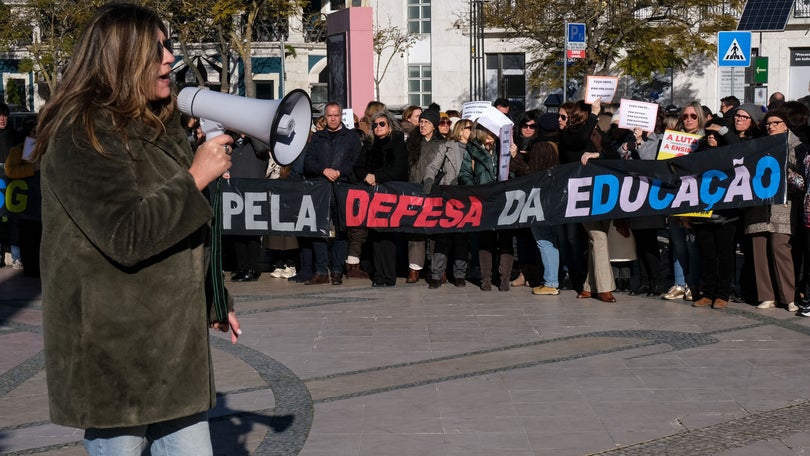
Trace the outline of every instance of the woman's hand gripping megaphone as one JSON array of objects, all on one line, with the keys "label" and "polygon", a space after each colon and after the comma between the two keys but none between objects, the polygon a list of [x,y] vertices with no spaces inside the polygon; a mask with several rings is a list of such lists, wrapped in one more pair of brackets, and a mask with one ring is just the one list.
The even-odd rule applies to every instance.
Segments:
[{"label": "woman's hand gripping megaphone", "polygon": [[233,139],[230,135],[226,135],[220,124],[204,119],[200,119],[200,126],[206,136],[206,141],[197,148],[189,173],[194,177],[197,187],[200,191],[220,176],[228,180],[230,176],[227,171],[231,166],[231,156]]}]

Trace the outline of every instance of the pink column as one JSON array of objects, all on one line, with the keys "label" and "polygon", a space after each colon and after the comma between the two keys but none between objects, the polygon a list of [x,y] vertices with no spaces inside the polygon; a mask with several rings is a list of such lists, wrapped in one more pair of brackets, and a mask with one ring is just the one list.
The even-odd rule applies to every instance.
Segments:
[{"label": "pink column", "polygon": [[[327,32],[328,38],[333,35],[345,34],[346,52],[346,92],[347,108],[352,108],[358,117],[362,117],[366,104],[374,99],[373,66],[373,22],[372,7],[349,7],[327,15]],[[328,62],[329,66],[333,62]]]}]

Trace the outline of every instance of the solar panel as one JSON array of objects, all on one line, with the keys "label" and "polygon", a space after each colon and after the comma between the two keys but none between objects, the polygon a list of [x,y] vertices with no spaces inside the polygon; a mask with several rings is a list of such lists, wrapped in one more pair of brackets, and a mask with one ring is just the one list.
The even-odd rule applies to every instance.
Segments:
[{"label": "solar panel", "polygon": [[785,27],[795,0],[748,0],[745,7],[737,28],[738,31],[783,31]]}]

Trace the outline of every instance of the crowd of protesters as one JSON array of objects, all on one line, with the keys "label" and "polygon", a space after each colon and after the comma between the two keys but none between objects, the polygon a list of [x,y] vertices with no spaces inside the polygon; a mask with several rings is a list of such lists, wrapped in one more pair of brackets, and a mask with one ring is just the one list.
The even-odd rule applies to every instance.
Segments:
[{"label": "crowd of protesters", "polygon": [[[665,129],[700,135],[697,153],[711,153],[715,148],[767,135],[786,134],[789,147],[787,204],[712,211],[711,217],[659,216],[482,232],[397,235],[388,231],[364,230],[334,231],[317,266],[312,263],[312,239],[298,238],[299,254],[296,263],[274,261],[272,276],[306,284],[341,284],[344,277],[369,281],[373,287],[390,287],[399,279],[410,285],[423,280],[430,289],[473,283],[483,291],[525,290],[535,295],[559,295],[562,290],[572,290],[576,298],[616,302],[616,292],[688,301],[697,307],[725,308],[731,300],[750,302],[760,309],[779,307],[810,317],[810,298],[803,307],[810,248],[810,194],[806,198],[804,181],[810,177],[810,158],[807,153],[810,112],[806,100],[787,101],[777,92],[766,107],[743,102],[732,96],[721,99],[718,114],[696,100],[681,107],[660,107],[654,132],[620,128],[618,111],[600,103],[566,102],[555,112],[527,111],[511,117],[515,124],[509,178],[543,171],[562,163],[580,163],[585,167],[590,160],[655,160]],[[435,185],[484,185],[498,180],[498,135],[450,108],[408,106],[397,119],[380,101],[372,101],[350,132],[360,140],[333,149],[310,145],[289,168],[288,178],[328,178],[371,187],[391,180],[421,184],[426,193]],[[331,177],[309,166],[313,153],[338,157],[343,170]],[[340,138],[347,133],[345,125],[324,119],[315,123],[315,137]],[[509,116],[508,101],[500,98],[492,104]]]},{"label": "crowd of protesters", "polygon": [[[616,292],[690,301],[696,307],[724,308],[730,300],[749,302],[761,309],[780,307],[810,317],[810,298],[805,299],[810,271],[810,194],[803,183],[810,178],[810,158],[807,153],[810,112],[807,100],[787,101],[776,92],[766,107],[742,102],[733,96],[721,98],[717,114],[696,100],[681,107],[660,107],[654,132],[619,128],[617,111],[600,103],[566,102],[554,112],[527,111],[511,117],[515,124],[509,169],[511,178],[541,172],[559,164],[580,163],[585,167],[590,160],[655,160],[665,129],[697,135],[701,138],[696,153],[711,153],[715,148],[768,135],[786,134],[789,146],[787,204],[712,211],[711,217],[659,216],[482,232],[399,235],[388,231],[335,228],[328,239],[268,235],[263,238],[225,237],[234,259],[232,281],[256,281],[262,272],[261,258],[270,256],[270,276],[310,285],[326,284],[339,285],[347,278],[370,281],[373,287],[391,287],[399,278],[410,285],[424,280],[431,290],[446,284],[463,288],[471,281],[483,291],[521,289],[536,295],[559,295],[562,290],[573,290],[575,298],[616,302]],[[422,185],[426,193],[435,185],[484,185],[498,180],[499,142],[496,133],[462,116],[458,110],[443,110],[437,105],[408,107],[397,117],[378,101],[372,101],[350,129],[341,121],[342,105],[329,103],[325,115],[314,123],[310,142],[295,163],[280,167],[266,149],[235,133],[234,164],[244,152],[244,176],[289,179],[325,179],[372,187],[390,181],[406,181]],[[193,119],[186,120],[192,146],[200,136]],[[509,117],[509,101],[499,98],[492,104]]]}]

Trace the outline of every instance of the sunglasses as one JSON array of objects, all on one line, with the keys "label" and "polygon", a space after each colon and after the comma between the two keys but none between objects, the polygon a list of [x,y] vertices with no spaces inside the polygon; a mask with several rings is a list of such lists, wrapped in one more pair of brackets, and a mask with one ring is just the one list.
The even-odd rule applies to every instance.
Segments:
[{"label": "sunglasses", "polygon": [[776,121],[776,120],[773,121],[765,122],[764,125],[766,128],[775,127],[780,124],[781,124],[785,122],[781,120]]},{"label": "sunglasses", "polygon": [[444,120],[440,120],[439,125],[451,125],[452,123],[452,121],[451,120],[443,119]]},{"label": "sunglasses", "polygon": [[470,130],[473,128],[470,126],[466,126],[462,128],[465,130]]},{"label": "sunglasses", "polygon": [[523,124],[522,123],[521,128],[536,129],[537,127],[535,123],[530,124],[526,123],[528,124]]},{"label": "sunglasses", "polygon": [[564,121],[566,121],[568,117],[567,115],[563,114],[559,114],[558,118]]},{"label": "sunglasses", "polygon": [[372,129],[376,129],[378,127],[386,127],[388,122],[382,121],[379,122],[375,122],[371,124],[372,128]]},{"label": "sunglasses", "polygon": [[166,40],[157,42],[157,51],[159,60],[163,60],[164,50],[168,50],[169,52],[173,54],[173,48],[171,39],[166,39]]},{"label": "sunglasses", "polygon": [[693,119],[691,120],[696,120],[698,119],[698,115],[693,113],[688,113],[690,114],[683,114],[681,117],[682,120]]}]

